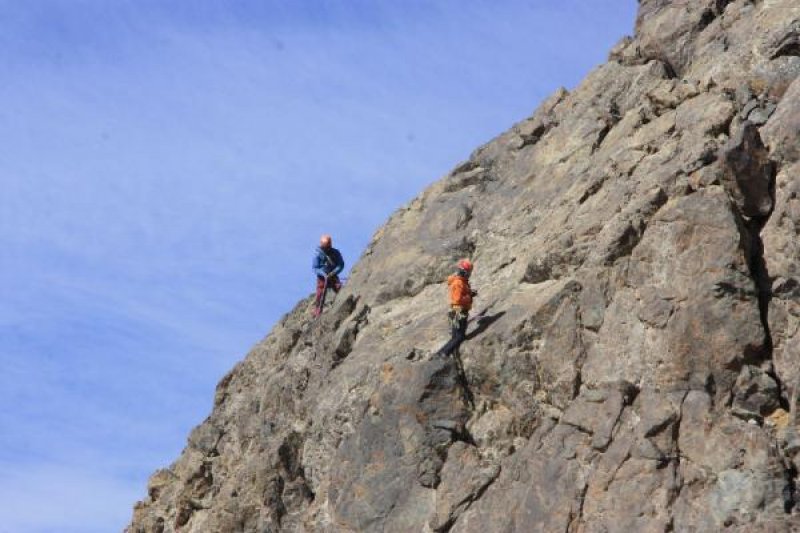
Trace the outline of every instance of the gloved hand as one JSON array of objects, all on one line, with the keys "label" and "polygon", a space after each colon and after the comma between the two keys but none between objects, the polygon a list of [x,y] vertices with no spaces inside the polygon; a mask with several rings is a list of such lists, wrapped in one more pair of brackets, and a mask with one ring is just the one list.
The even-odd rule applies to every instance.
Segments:
[{"label": "gloved hand", "polygon": [[330,279],[332,279],[336,277],[336,274],[334,272],[330,272],[327,274],[327,278]]}]

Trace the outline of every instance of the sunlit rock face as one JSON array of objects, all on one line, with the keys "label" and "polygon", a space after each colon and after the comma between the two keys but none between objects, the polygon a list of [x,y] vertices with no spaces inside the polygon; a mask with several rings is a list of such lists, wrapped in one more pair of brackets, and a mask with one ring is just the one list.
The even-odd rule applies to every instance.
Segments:
[{"label": "sunlit rock face", "polygon": [[[173,465],[154,474],[129,526],[130,532],[425,531],[481,532],[582,531],[799,531],[800,523],[794,504],[800,440],[796,417],[800,384],[800,92],[800,3],[795,0],[641,0],[635,35],[619,42],[608,60],[571,93],[559,90],[532,115],[473,153],[469,159],[392,216],[375,235],[344,288],[320,319],[312,320],[310,299],[302,302],[219,383],[211,416],[191,433],[187,447]],[[445,278],[463,255],[475,260],[472,284],[479,292],[469,335],[458,360],[429,357],[448,337]]]}]

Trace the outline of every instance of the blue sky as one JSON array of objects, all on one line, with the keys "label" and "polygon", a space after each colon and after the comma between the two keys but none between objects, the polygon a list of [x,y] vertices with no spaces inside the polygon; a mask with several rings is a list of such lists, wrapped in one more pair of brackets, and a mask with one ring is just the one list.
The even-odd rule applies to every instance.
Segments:
[{"label": "blue sky", "polygon": [[0,0],[0,326],[0,533],[119,531],[129,519],[133,503],[144,496],[147,475],[177,457],[191,428],[209,414],[215,383],[295,302],[312,291],[311,254],[320,233],[328,231],[351,264],[386,217],[486,141],[531,113],[542,99],[562,85],[572,88],[634,24],[635,0],[487,1],[310,1]]}]

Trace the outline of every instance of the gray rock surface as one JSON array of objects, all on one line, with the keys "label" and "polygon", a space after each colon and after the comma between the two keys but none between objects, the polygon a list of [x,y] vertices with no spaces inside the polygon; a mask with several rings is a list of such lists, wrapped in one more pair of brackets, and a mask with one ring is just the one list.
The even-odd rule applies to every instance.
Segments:
[{"label": "gray rock surface", "polygon": [[[604,63],[570,94],[561,88],[530,117],[474,152],[469,159],[394,214],[376,234],[332,306],[316,321],[311,320],[309,299],[302,302],[219,383],[210,417],[191,433],[187,447],[174,464],[153,474],[144,500],[136,504],[129,532],[428,531],[442,532],[784,531],[800,531],[793,498],[800,450],[797,421],[800,387],[800,80],[800,4],[795,0],[641,0],[635,35],[621,40]],[[486,316],[472,325],[459,360],[427,358],[447,338],[444,279],[459,256],[473,257],[479,308]]]}]

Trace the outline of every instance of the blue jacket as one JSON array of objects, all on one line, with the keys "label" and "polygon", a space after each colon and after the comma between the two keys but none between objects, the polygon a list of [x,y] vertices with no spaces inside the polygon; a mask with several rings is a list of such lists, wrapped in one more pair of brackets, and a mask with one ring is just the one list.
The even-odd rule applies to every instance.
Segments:
[{"label": "blue jacket", "polygon": [[326,253],[322,248],[317,248],[312,264],[312,268],[316,275],[324,277],[328,274],[332,272],[337,275],[341,273],[344,268],[344,261],[340,252],[336,249],[331,247]]}]

